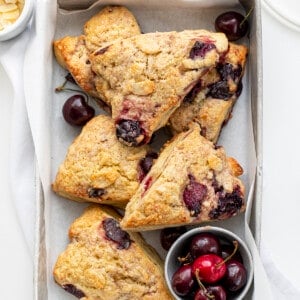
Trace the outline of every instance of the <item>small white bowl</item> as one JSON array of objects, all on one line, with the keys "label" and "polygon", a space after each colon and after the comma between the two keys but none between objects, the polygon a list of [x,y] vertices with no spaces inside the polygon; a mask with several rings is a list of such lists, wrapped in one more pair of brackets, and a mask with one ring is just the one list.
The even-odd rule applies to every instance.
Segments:
[{"label": "small white bowl", "polygon": [[2,30],[0,30],[0,41],[5,41],[11,39],[15,37],[25,30],[26,27],[32,15],[34,6],[34,0],[23,0],[25,1],[23,9],[20,16],[18,18],[12,25],[8,26]]},{"label": "small white bowl", "polygon": [[239,245],[239,251],[242,257],[244,265],[247,271],[247,283],[239,293],[235,296],[229,299],[240,300],[244,299],[250,288],[253,280],[253,263],[251,254],[246,244],[234,233],[230,231],[220,227],[206,226],[191,229],[178,238],[170,248],[166,257],[164,270],[165,274],[165,279],[167,283],[169,289],[175,300],[179,300],[186,299],[178,296],[174,291],[171,283],[174,272],[181,266],[177,258],[183,255],[186,251],[193,236],[203,232],[208,232],[213,234],[219,237],[227,240],[232,241],[236,240]]}]

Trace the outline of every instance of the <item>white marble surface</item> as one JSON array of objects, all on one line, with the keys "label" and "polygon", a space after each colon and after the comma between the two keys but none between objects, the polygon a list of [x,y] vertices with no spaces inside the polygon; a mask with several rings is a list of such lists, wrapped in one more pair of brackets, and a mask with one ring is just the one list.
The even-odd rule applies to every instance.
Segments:
[{"label": "white marble surface", "polygon": [[[300,156],[297,151],[297,142],[300,125],[299,73],[300,67],[300,33],[285,27],[263,10],[262,15],[263,27],[264,81],[264,195],[263,202],[262,239],[272,254],[273,259],[276,265],[293,284],[300,289],[300,271],[299,264],[300,242],[299,233],[300,221],[299,217],[300,203],[299,189],[300,171]],[[26,247],[21,229],[18,223],[11,198],[10,187],[8,180],[8,162],[10,142],[10,119],[12,104],[10,100],[12,96],[9,84],[6,80],[3,70],[0,65],[0,93],[1,105],[0,132],[1,139],[0,156],[0,183],[2,193],[0,203],[0,261],[1,269],[0,273],[1,299],[20,300],[33,299],[33,271],[32,260]],[[279,295],[278,299],[288,299]]]},{"label": "white marble surface", "polygon": [[[264,151],[263,155],[264,165],[264,194],[263,201],[262,238],[264,243],[272,253],[272,259],[285,276],[300,290],[300,270],[297,258],[300,252],[300,239],[299,235],[300,221],[299,215],[300,205],[300,195],[299,191],[300,179],[300,156],[298,152],[300,125],[300,95],[299,91],[300,87],[299,77],[300,65],[300,33],[285,27],[263,10],[262,18],[263,32],[263,46],[264,122],[263,130],[264,134]],[[300,14],[300,2],[298,2],[298,17]]]}]

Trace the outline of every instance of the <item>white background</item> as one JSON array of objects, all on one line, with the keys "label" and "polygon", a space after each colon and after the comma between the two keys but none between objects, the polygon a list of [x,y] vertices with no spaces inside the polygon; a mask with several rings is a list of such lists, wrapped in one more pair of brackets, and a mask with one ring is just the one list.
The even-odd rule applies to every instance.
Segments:
[{"label": "white background", "polygon": [[[300,289],[300,270],[299,266],[300,240],[299,236],[300,222],[300,157],[297,145],[300,131],[300,33],[285,27],[263,10],[262,12],[263,30],[264,101],[264,185],[262,235],[264,245],[268,247],[277,266],[294,285]],[[10,192],[11,187],[8,181],[10,136],[10,120],[12,105],[10,101],[12,95],[3,70],[0,65],[0,99],[1,103],[0,134],[1,145],[0,150],[0,185],[1,189],[0,208],[0,299],[21,300],[33,299],[33,260],[30,256],[17,220]]]}]

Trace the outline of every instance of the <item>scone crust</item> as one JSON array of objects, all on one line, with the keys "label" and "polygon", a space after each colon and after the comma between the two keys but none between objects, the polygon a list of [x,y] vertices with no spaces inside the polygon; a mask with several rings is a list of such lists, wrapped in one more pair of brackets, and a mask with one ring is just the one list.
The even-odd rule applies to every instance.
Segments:
[{"label": "scone crust", "polygon": [[[225,219],[233,216],[245,210],[244,193],[244,184],[234,175],[242,173],[242,169],[234,158],[229,161],[222,147],[215,147],[213,143],[201,136],[199,126],[194,123],[189,130],[178,135],[165,146],[156,162],[141,184],[137,192],[126,206],[125,215],[121,223],[122,229],[135,231],[148,230],[159,228],[201,223],[208,221]],[[201,204],[199,214],[195,214],[188,208],[183,199],[183,195],[185,190],[191,182],[191,180],[206,187],[207,192],[204,198],[199,200]],[[232,198],[239,197],[239,207],[230,212],[219,210],[220,201],[222,202],[225,195]]]},{"label": "scone crust", "polygon": [[69,237],[71,242],[66,249],[58,258],[54,268],[54,277],[56,282],[63,287],[70,286],[74,287],[76,292],[85,300],[97,300],[101,299],[106,300],[129,299],[142,299],[146,300],[155,299],[172,299],[164,282],[162,266],[162,261],[151,247],[144,242],[141,236],[137,233],[130,233],[131,245],[126,249],[118,249],[117,244],[106,237],[102,222],[109,217],[120,221],[120,217],[116,212],[111,209],[97,206],[91,206],[85,210],[82,216],[75,220],[70,227],[69,232]]},{"label": "scone crust", "polygon": [[139,185],[139,171],[138,166],[140,161],[146,154],[150,150],[146,145],[138,148],[132,148],[122,144],[118,141],[115,135],[115,129],[113,120],[109,117],[104,115],[99,115],[86,124],[81,133],[74,141],[69,148],[65,159],[59,168],[56,178],[52,186],[54,191],[64,197],[78,201],[87,201],[114,205],[123,207],[135,192]]},{"label": "scone crust", "polygon": [[69,71],[72,75],[74,79],[81,88],[89,94],[94,97],[99,97],[95,87],[94,80],[95,75],[93,74],[90,63],[87,50],[85,44],[85,38],[83,35],[78,37],[74,36],[67,36],[63,38],[57,40],[53,42],[54,53],[57,61],[61,66]]}]

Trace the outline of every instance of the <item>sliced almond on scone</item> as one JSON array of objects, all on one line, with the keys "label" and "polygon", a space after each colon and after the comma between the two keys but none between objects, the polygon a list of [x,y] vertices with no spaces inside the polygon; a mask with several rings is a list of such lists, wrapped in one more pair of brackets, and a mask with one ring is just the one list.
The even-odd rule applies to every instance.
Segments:
[{"label": "sliced almond on scone", "polygon": [[242,170],[236,160],[227,158],[223,147],[218,147],[200,135],[200,127],[194,123],[188,131],[181,133],[168,143],[163,149],[154,165],[142,182],[139,188],[126,207],[125,215],[121,223],[122,229],[135,231],[150,230],[159,228],[202,223],[202,222],[226,219],[234,216],[245,209],[244,190],[244,185],[238,177]]}]

